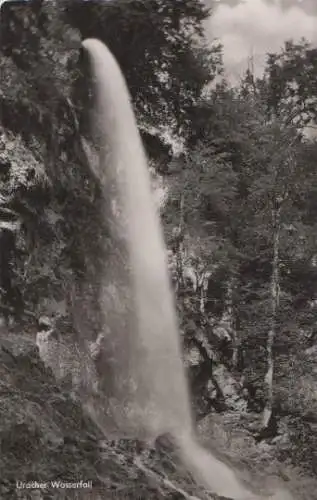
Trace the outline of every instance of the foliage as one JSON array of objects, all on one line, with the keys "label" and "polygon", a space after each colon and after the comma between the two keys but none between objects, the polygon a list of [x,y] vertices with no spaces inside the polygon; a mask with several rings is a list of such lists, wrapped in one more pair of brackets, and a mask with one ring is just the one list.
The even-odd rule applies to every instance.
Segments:
[{"label": "foliage", "polygon": [[191,113],[200,97],[205,86],[212,81],[221,68],[220,48],[217,44],[209,47],[204,35],[203,23],[209,15],[209,10],[205,8],[200,0],[123,0],[106,2],[66,0],[65,5],[66,18],[71,25],[79,29],[83,38],[94,37],[104,41],[115,55],[125,75],[142,128],[157,128],[162,131],[168,130],[179,139],[180,136],[187,138],[190,133]]},{"label": "foliage", "polygon": [[101,226],[98,217],[98,189],[96,180],[89,167],[74,120],[74,114],[69,103],[74,83],[79,74],[77,63],[79,51],[79,35],[61,20],[55,4],[41,1],[18,5],[4,5],[3,15],[8,18],[3,31],[1,51],[2,87],[1,91],[2,125],[7,132],[3,139],[4,150],[2,164],[6,166],[6,174],[2,178],[2,194],[5,198],[4,203],[16,211],[22,225],[15,242],[14,275],[10,277],[23,299],[25,310],[40,315],[48,296],[52,302],[68,301],[70,290],[82,275],[86,266],[88,251],[87,242],[92,242],[90,248],[97,258],[99,240],[91,237]]},{"label": "foliage", "polygon": [[[302,138],[295,127],[278,117],[268,119],[266,103],[255,87],[247,89],[244,84],[241,91],[218,87],[204,107],[205,121],[200,129],[200,139],[183,160],[173,164],[170,199],[165,217],[169,224],[177,226],[180,216],[180,197],[184,196],[184,236],[185,254],[184,266],[188,265],[186,255],[192,254],[191,263],[198,270],[203,266],[211,271],[207,292],[205,313],[197,312],[200,290],[186,295],[186,307],[182,309],[182,322],[186,343],[192,347],[191,338],[203,335],[209,347],[214,365],[224,360],[224,350],[229,347],[218,339],[219,326],[223,324],[231,338],[231,348],[238,341],[240,353],[239,372],[257,391],[257,398],[264,398],[261,394],[267,359],[266,344],[272,316],[272,292],[271,287],[273,258],[274,210],[280,208],[279,243],[279,272],[280,302],[277,314],[277,334],[274,346],[276,369],[274,381],[276,407],[290,412],[294,394],[289,390],[285,393],[282,389],[291,372],[289,366],[303,366],[302,357],[307,347],[310,333],[315,327],[315,306],[311,304],[315,296],[315,269],[313,259],[315,248],[315,222],[307,218],[311,201],[310,192],[316,181],[316,171],[311,162],[311,152],[315,146]],[[226,314],[228,307],[228,286],[234,282],[230,322]],[[298,377],[308,380],[312,371],[307,367]],[[221,308],[215,309],[217,297],[221,297]],[[232,337],[232,327],[236,330],[237,339]],[[310,397],[301,406],[309,407]],[[230,355],[225,362],[230,368]],[[227,291],[219,295],[221,288]],[[285,357],[290,364],[285,364]]]},{"label": "foliage", "polygon": [[280,114],[286,109],[292,110],[293,120],[296,125],[300,127],[316,124],[317,72],[316,55],[316,48],[311,46],[304,38],[298,42],[286,41],[283,48],[280,53],[274,54],[269,54],[267,61],[264,78],[267,95],[267,101],[269,109],[275,113]]}]

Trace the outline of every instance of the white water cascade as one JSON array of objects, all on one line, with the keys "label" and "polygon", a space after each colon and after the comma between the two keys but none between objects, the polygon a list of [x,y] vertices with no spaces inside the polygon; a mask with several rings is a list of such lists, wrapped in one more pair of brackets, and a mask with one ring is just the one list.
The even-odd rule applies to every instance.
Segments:
[{"label": "white water cascade", "polygon": [[[235,499],[246,500],[260,498],[250,492],[240,483],[231,469],[198,445],[194,436],[187,382],[182,360],[182,353],[173,294],[170,287],[162,229],[151,191],[150,177],[146,157],[138,130],[126,83],[115,59],[105,45],[93,38],[83,41],[83,48],[88,52],[94,81],[95,107],[93,115],[93,128],[95,145],[99,155],[99,177],[103,189],[104,215],[108,221],[113,250],[106,259],[102,276],[101,303],[104,317],[98,373],[100,390],[107,393],[110,377],[112,382],[111,394],[104,400],[92,397],[93,412],[100,426],[107,432],[107,420],[103,420],[103,413],[109,412],[108,404],[112,400],[110,420],[122,431],[128,429],[137,436],[143,435],[154,438],[163,433],[169,432],[179,442],[182,457],[197,478],[205,483],[206,487],[220,495]],[[108,367],[111,362],[111,377]]]}]

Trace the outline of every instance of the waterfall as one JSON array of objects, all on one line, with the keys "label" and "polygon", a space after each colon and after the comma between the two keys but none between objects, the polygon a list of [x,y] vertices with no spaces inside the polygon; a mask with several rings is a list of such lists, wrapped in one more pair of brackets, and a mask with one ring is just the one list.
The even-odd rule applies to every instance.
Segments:
[{"label": "waterfall", "polygon": [[[211,490],[221,495],[240,500],[257,499],[258,495],[252,494],[239,482],[231,468],[198,445],[194,436],[187,383],[184,367],[173,294],[170,286],[162,228],[152,194],[148,166],[125,81],[116,61],[105,45],[94,39],[88,39],[83,42],[84,49],[88,52],[94,83],[95,103],[92,122],[95,145],[98,151],[100,183],[103,189],[104,213],[110,232],[111,248],[105,260],[102,272],[100,298],[102,308],[104,329],[100,338],[100,351],[97,366],[99,394],[91,397],[92,413],[107,433],[107,425],[112,422],[123,432],[128,428],[136,435],[144,434],[153,438],[168,431],[178,441],[183,459],[195,476]],[[110,411],[109,421],[102,416]],[[103,401],[102,394],[107,395]]]},{"label": "waterfall", "polygon": [[[109,365],[109,358],[113,360],[111,379],[115,378],[113,394],[116,411],[115,419],[121,418],[131,401],[133,414],[128,415],[130,425],[134,418],[141,419],[141,424],[152,434],[181,430],[188,432],[192,425],[189,399],[186,379],[183,366],[173,294],[170,287],[165,246],[159,216],[151,189],[151,181],[146,157],[138,130],[125,81],[115,59],[105,45],[98,41],[89,39],[82,44],[89,54],[94,77],[95,109],[93,116],[93,128],[95,144],[99,152],[99,171],[104,194],[104,212],[110,232],[112,250],[104,265],[101,297],[105,328],[102,354],[104,366]],[[105,377],[109,380],[107,367]],[[103,376],[100,366],[99,376]]]}]

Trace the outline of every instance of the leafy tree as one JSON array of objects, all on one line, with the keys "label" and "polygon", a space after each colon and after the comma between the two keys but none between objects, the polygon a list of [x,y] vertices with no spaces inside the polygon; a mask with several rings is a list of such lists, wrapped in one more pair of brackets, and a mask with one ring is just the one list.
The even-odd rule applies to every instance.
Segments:
[{"label": "leafy tree", "polygon": [[[191,261],[198,273],[197,256],[201,268],[209,268],[206,306],[203,311],[196,308],[196,329],[189,326],[196,304],[200,302],[199,289],[185,301],[189,307],[182,310],[184,332],[190,346],[192,337],[200,338],[202,332],[213,352],[213,360],[222,359],[226,346],[216,341],[219,324],[224,325],[231,340],[231,363],[228,367],[238,369],[257,389],[262,407],[267,409],[263,423],[266,430],[280,396],[280,389],[286,370],[285,357],[291,358],[296,365],[299,345],[305,346],[298,332],[303,327],[307,333],[314,327],[315,313],[309,305],[314,296],[314,268],[312,260],[315,246],[315,230],[311,220],[307,219],[310,195],[316,174],[314,165],[308,157],[313,145],[304,140],[293,125],[283,117],[269,118],[261,87],[255,82],[248,86],[244,83],[240,91],[227,89],[226,85],[219,86],[201,106],[204,112],[201,121],[200,135],[194,140],[191,152],[171,170],[175,177],[167,218],[172,227],[177,226],[182,211],[184,256],[193,255]],[[217,300],[220,308],[215,310]],[[218,274],[222,268],[227,271]]]},{"label": "leafy tree", "polygon": [[83,38],[96,37],[105,42],[117,58],[127,81],[142,128],[157,128],[163,132],[167,129],[178,138],[186,138],[190,135],[191,114],[206,85],[210,83],[221,69],[220,48],[216,44],[210,49],[204,35],[203,23],[211,13],[200,0],[145,0],[123,0],[106,2],[90,1],[89,2],[67,0],[65,4],[66,19],[71,25],[79,29]]},{"label": "leafy tree", "polygon": [[292,109],[292,121],[299,127],[311,126],[316,124],[317,72],[317,66],[316,59],[317,49],[304,39],[298,42],[286,41],[284,47],[280,53],[272,53],[268,55],[264,78],[267,94],[267,100],[269,109],[280,116],[286,110],[288,114]]}]

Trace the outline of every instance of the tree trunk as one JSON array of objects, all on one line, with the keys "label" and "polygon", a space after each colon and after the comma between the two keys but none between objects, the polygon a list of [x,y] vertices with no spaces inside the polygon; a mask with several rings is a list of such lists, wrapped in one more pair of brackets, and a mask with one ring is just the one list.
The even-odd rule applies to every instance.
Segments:
[{"label": "tree trunk", "polygon": [[198,284],[200,311],[202,315],[205,315],[205,308],[207,300],[207,298],[208,286],[211,274],[209,271],[202,271],[200,277],[199,275]]},{"label": "tree trunk", "polygon": [[181,289],[182,290],[184,286],[184,278],[183,274],[184,262],[183,263],[184,257],[184,201],[185,203],[184,196],[182,193],[180,201],[180,212],[179,225],[176,231],[176,261],[177,283],[177,290]]},{"label": "tree trunk", "polygon": [[273,403],[273,387],[274,365],[273,349],[276,332],[276,326],[280,295],[279,276],[279,253],[280,231],[280,215],[281,207],[273,209],[272,217],[273,221],[273,261],[271,283],[271,320],[270,328],[268,333],[266,351],[267,349],[267,370],[264,381],[266,401],[263,413],[263,422],[262,424],[264,430],[269,426],[272,417]]},{"label": "tree trunk", "polygon": [[229,280],[227,290],[226,309],[228,320],[228,326],[229,334],[231,338],[232,346],[232,354],[231,363],[234,370],[238,367],[239,357],[239,348],[240,346],[238,334],[236,326],[234,304],[234,292],[237,286],[237,281],[236,276],[232,276]]}]

